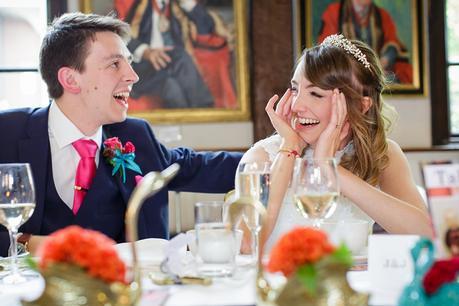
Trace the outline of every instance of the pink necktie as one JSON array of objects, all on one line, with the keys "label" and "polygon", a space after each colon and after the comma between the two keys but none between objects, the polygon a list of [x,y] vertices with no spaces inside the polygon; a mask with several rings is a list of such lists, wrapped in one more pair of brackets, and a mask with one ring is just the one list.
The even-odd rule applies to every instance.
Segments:
[{"label": "pink necktie", "polygon": [[74,191],[73,212],[76,215],[84,199],[88,190],[89,190],[96,171],[95,157],[98,146],[93,140],[80,139],[72,143],[73,146],[76,150],[80,156],[80,160],[76,171]]}]

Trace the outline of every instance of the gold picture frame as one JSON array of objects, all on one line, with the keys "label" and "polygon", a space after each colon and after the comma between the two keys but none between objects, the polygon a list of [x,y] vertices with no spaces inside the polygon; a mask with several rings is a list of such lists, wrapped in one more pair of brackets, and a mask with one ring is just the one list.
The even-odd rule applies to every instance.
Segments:
[{"label": "gold picture frame", "polygon": [[[395,95],[426,95],[426,78],[424,72],[425,63],[422,14],[422,0],[374,0],[369,11],[375,13],[368,18],[367,24],[372,25],[365,28],[370,41],[369,45],[382,57],[384,52],[392,45],[397,52],[397,55],[391,54],[390,66],[395,68],[388,68],[388,80],[393,79],[385,93]],[[347,6],[348,12],[343,9],[347,3],[351,3],[351,0],[297,0],[296,5],[300,13],[297,18],[298,44],[297,52],[301,55],[302,48],[316,45],[327,35],[335,33],[342,33],[351,38],[358,38],[356,33],[363,33],[354,16],[349,12],[351,4]],[[389,42],[389,37],[396,37],[398,43]],[[378,42],[372,40],[371,35],[381,37]]]},{"label": "gold picture frame", "polygon": [[[221,19],[231,31],[230,35],[233,41],[228,41],[228,47],[231,55],[230,62],[229,75],[234,93],[231,105],[220,103],[217,106],[217,97],[214,101],[214,106],[206,107],[189,107],[171,108],[158,106],[135,109],[135,102],[130,103],[130,115],[146,119],[152,123],[190,123],[205,122],[242,121],[250,119],[249,94],[249,85],[247,19],[247,2],[236,0],[226,0],[222,1],[206,1],[207,5],[214,3],[215,7],[206,6],[206,9],[213,10],[212,17],[222,12],[227,19],[221,18]],[[125,5],[124,3],[133,4],[135,0],[89,0],[80,0],[80,10],[86,13],[92,12],[100,14],[106,14],[115,9],[115,3]],[[213,97],[220,94],[215,88],[224,88],[222,87],[209,86],[214,91],[209,90]],[[199,72],[203,75],[203,70],[198,68]],[[226,89],[228,89],[228,81],[226,81]],[[146,2],[146,0],[136,0],[142,2]],[[221,12],[215,10],[220,8]],[[197,59],[193,58],[195,63]],[[122,20],[123,16],[119,15]],[[207,81],[211,78],[207,77]],[[220,95],[227,97],[227,95]]]}]

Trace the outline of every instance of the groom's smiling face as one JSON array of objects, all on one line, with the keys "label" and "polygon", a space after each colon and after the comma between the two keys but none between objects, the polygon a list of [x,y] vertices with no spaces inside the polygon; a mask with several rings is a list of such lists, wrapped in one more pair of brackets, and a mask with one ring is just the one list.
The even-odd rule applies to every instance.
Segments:
[{"label": "groom's smiling face", "polygon": [[138,77],[131,66],[131,56],[122,39],[116,34],[112,32],[97,32],[93,40],[89,40],[89,48],[88,55],[85,61],[83,71],[76,74],[76,76],[81,92],[80,91],[82,106],[87,112],[88,119],[99,126],[124,121],[127,116],[128,105],[127,100],[133,84],[138,81]]}]

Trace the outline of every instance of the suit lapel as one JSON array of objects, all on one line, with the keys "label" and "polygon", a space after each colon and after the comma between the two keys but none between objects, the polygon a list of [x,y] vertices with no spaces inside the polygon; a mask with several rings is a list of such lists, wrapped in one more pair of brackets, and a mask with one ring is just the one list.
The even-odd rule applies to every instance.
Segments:
[{"label": "suit lapel", "polygon": [[48,170],[49,155],[50,151],[49,147],[48,120],[49,107],[45,107],[33,112],[27,124],[27,137],[18,141],[18,147],[19,161],[21,162],[30,163],[34,180],[36,197],[36,207],[34,213],[27,223],[27,227],[33,232],[38,232],[40,229],[44,206],[44,201],[46,190],[46,185]]}]

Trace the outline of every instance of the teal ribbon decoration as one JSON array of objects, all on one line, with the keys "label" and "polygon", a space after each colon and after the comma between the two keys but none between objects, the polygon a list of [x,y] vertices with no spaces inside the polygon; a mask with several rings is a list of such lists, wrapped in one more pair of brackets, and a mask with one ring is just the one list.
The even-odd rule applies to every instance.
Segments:
[{"label": "teal ribbon decoration", "polygon": [[142,174],[142,172],[138,164],[134,161],[135,157],[135,153],[124,153],[124,154],[119,150],[115,150],[115,155],[111,160],[112,166],[113,164],[112,176],[114,176],[118,170],[120,170],[123,182],[124,184],[126,181],[126,174],[125,176],[126,169],[129,169],[140,174]]}]

